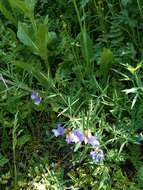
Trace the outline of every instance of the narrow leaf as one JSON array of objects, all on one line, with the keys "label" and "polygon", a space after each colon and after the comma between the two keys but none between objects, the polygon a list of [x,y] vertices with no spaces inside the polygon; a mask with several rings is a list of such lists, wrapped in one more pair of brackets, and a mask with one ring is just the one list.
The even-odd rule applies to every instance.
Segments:
[{"label": "narrow leaf", "polygon": [[51,84],[51,82],[49,78],[45,76],[45,74],[40,71],[41,70],[35,68],[34,66],[29,63],[24,62],[20,61],[15,61],[14,64],[15,65],[21,68],[26,70],[27,72],[32,73],[34,77],[38,80],[39,83],[43,85],[46,89],[50,89],[49,88]]},{"label": "narrow leaf", "polygon": [[25,2],[20,0],[8,0],[11,6],[11,7],[15,8],[19,8],[27,17],[31,18],[32,16],[32,12],[31,11]]},{"label": "narrow leaf", "polygon": [[93,43],[90,37],[86,31],[82,31],[78,36],[77,39],[81,40],[80,41],[81,48],[83,57],[85,58],[86,62],[90,62],[94,56],[93,51]]},{"label": "narrow leaf", "polygon": [[1,0],[0,2],[0,10],[5,17],[10,21],[13,23],[11,24],[15,24],[13,25],[17,26],[17,20],[18,19],[14,18],[14,16],[12,16],[11,12],[6,9],[3,4]]}]

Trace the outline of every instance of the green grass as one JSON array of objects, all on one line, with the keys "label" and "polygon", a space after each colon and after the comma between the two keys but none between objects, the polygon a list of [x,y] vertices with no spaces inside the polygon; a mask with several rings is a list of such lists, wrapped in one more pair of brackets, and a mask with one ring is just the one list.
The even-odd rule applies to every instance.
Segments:
[{"label": "green grass", "polygon": [[[0,190],[84,190],[90,189],[95,190],[141,190],[143,186],[142,150],[143,142],[143,102],[143,64],[143,39],[142,32],[143,4],[141,0],[123,0],[119,1],[111,0],[61,1],[27,0],[0,0],[0,14],[1,18],[0,25]],[[66,141],[76,128],[85,135],[84,141],[68,144]],[[99,153],[104,152],[104,159],[98,162],[94,161],[90,154],[93,150]],[[56,137],[52,130],[57,128],[58,124],[63,124],[65,131],[64,135]],[[99,145],[94,148],[88,141],[91,134],[98,137]],[[37,99],[31,99],[32,91],[37,92],[37,98],[41,97],[42,101],[36,105]]]}]

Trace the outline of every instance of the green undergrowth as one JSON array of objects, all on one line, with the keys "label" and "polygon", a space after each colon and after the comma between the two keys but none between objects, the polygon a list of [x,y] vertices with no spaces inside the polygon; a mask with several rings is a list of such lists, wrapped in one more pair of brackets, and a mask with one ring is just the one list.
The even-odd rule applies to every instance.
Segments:
[{"label": "green undergrowth", "polygon": [[[143,189],[143,100],[143,23],[143,2],[139,0],[70,0],[66,1],[62,0],[49,1],[43,0],[0,0],[0,190],[89,190],[139,190]],[[100,143],[99,148],[104,152],[104,159],[100,162],[95,162],[90,155],[92,148],[87,142],[67,144],[64,137],[55,137],[53,131],[59,123],[64,127],[67,134],[75,129],[79,129],[86,134],[89,130],[94,135],[98,136]],[[41,102],[37,104],[31,98],[32,92],[37,92]]]}]

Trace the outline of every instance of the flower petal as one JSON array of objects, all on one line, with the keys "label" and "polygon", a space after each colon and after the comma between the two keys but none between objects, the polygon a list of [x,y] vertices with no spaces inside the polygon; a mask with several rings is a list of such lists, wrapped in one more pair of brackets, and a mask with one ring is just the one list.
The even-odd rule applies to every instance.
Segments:
[{"label": "flower petal", "polygon": [[98,137],[92,136],[89,138],[88,139],[88,143],[92,145],[94,147],[99,146],[100,143],[99,142],[97,138]]}]

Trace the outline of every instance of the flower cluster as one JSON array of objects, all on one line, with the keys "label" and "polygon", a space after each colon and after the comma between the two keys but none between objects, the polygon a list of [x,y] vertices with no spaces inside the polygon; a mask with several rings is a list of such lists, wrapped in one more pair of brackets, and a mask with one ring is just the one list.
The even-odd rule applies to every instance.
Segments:
[{"label": "flower cluster", "polygon": [[94,150],[93,149],[90,153],[91,158],[96,162],[100,162],[104,159],[104,155],[103,151],[99,148],[100,143],[98,137],[92,135],[90,130],[89,129],[84,132],[84,133],[79,129],[75,129],[72,131],[70,131],[66,129],[61,125],[63,124],[58,124],[56,129],[53,129],[52,132],[53,132],[55,137],[62,136],[66,135],[66,140],[67,144],[74,143],[80,143],[85,142],[83,143],[88,144],[92,146]]},{"label": "flower cluster", "polygon": [[41,103],[42,99],[38,94],[38,93],[33,91],[31,95],[31,98],[34,102],[34,104],[39,105]]}]

